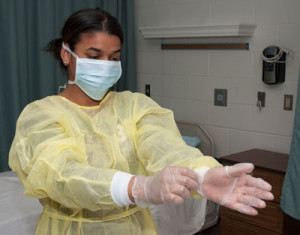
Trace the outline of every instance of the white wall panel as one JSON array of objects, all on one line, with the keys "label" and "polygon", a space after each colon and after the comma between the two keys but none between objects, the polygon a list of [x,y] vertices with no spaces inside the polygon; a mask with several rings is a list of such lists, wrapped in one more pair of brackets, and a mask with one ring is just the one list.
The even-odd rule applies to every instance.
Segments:
[{"label": "white wall panel", "polygon": [[282,47],[286,47],[296,52],[300,52],[300,29],[300,19],[298,24],[282,24],[278,27],[280,27],[279,32],[279,43]]},{"label": "white wall panel", "polygon": [[173,70],[174,74],[183,75],[208,75],[209,69],[209,54],[204,52],[192,51],[175,51],[177,52],[173,52]]},{"label": "white wall panel", "polygon": [[154,78],[152,78],[156,75],[150,74],[146,74],[138,73],[137,75],[139,78],[137,84],[138,92],[143,93],[145,93],[145,84],[151,84],[151,86],[154,86]]},{"label": "white wall panel", "polygon": [[205,126],[205,128],[212,137],[215,142],[215,150],[218,152],[229,152],[229,129],[225,128],[216,127],[212,126]]},{"label": "white wall panel", "polygon": [[153,74],[145,74],[139,73],[141,74],[138,74],[139,79],[138,82],[138,92],[145,93],[145,86],[146,84],[150,85],[150,92],[151,96],[162,96],[163,92],[162,82],[161,75]]},{"label": "white wall panel", "polygon": [[278,24],[295,23],[299,23],[300,21],[300,16],[299,12],[300,6],[300,1],[298,0],[256,0],[256,23],[259,24]]},{"label": "white wall panel", "polygon": [[163,83],[163,92],[164,96],[168,97],[177,98],[189,99],[190,98],[191,90],[191,86],[190,79],[186,78],[170,76],[166,76],[166,77],[162,79]]},{"label": "white wall panel", "polygon": [[162,73],[165,75],[169,75],[174,74],[173,69],[173,63],[174,53],[168,51],[164,51],[166,52],[163,52],[162,57],[162,64],[163,68],[162,69]]},{"label": "white wall panel", "polygon": [[[289,152],[295,111],[283,111],[283,100],[285,94],[292,94],[294,98],[294,110],[297,94],[297,89],[300,58],[300,12],[300,0],[135,0],[136,28],[147,26],[151,27],[165,26],[225,24],[253,23],[257,25],[253,38],[200,38],[164,39],[146,40],[142,38],[140,32],[136,32],[137,44],[138,89],[144,93],[145,84],[150,84],[152,97],[156,101],[163,106],[173,110],[177,119],[202,123],[213,136],[216,142],[216,157],[231,153],[255,147],[287,153]],[[286,66],[286,83],[272,86],[262,83],[262,62],[259,56],[265,47],[274,44],[289,48],[295,52],[295,59]],[[250,51],[223,50],[160,50],[161,43],[232,43],[250,43]],[[214,106],[214,88],[228,89],[228,107]],[[256,105],[258,91],[266,92],[266,107],[260,111]]]},{"label": "white wall panel", "polygon": [[192,77],[191,80],[191,98],[193,99],[207,101],[213,102],[213,95],[212,97],[213,89],[211,79],[210,77],[196,76],[198,77]]},{"label": "white wall panel", "polygon": [[217,52],[218,51],[211,53],[211,75],[216,76],[233,77],[237,77],[248,78],[252,77],[252,54],[248,52],[240,51],[231,51]]},{"label": "white wall panel", "polygon": [[224,127],[242,130],[246,130],[250,131],[251,117],[251,108],[250,106],[238,105],[228,105],[227,107],[217,106],[210,106],[210,113],[209,111],[210,123],[208,124],[216,126],[223,127]]},{"label": "white wall panel", "polygon": [[219,0],[212,0],[212,20],[212,24],[222,24],[241,23],[245,22],[249,23],[253,23],[255,22],[254,17],[254,0],[225,0],[227,1]]},{"label": "white wall panel", "polygon": [[208,113],[209,107],[208,109],[209,104],[207,102],[197,101],[193,101],[181,99],[174,99],[172,108],[173,108],[175,115],[176,120],[181,120],[193,122],[205,124],[208,124],[208,117],[209,111]]},{"label": "white wall panel", "polygon": [[176,26],[182,26],[201,25],[205,25],[210,24],[210,1],[208,0],[206,1],[198,1],[193,4],[189,4],[175,5],[173,7],[173,25]]},{"label": "white wall panel", "polygon": [[140,55],[140,72],[142,73],[146,73],[161,74],[162,68],[162,53],[160,52],[141,52]]},{"label": "white wall panel", "polygon": [[255,51],[261,53],[262,50],[266,47],[272,45],[278,45],[279,39],[279,26],[277,25],[257,25],[255,32],[253,36],[249,41],[250,43],[250,47],[251,51]]},{"label": "white wall panel", "polygon": [[270,150],[270,151],[274,150],[275,142],[275,136],[264,134],[252,132],[248,132],[236,130],[230,130],[230,152],[232,153],[236,153],[241,151],[245,151],[253,148],[257,148],[261,149]]},{"label": "white wall panel", "polygon": [[256,84],[254,79],[248,79],[232,78],[230,83],[231,85],[230,93],[228,98],[230,103],[251,105],[255,105],[257,100],[257,92],[255,89]]},{"label": "white wall panel", "polygon": [[294,60],[287,64],[286,71],[286,80],[289,81],[294,81],[298,82],[299,75],[300,69],[299,71],[300,57],[300,52],[296,52],[298,53],[294,53]]},{"label": "white wall panel", "polygon": [[291,145],[292,138],[290,137],[276,136],[275,139],[275,151],[283,153],[289,153]]},{"label": "white wall panel", "polygon": [[292,131],[293,127],[294,116],[294,112],[288,111],[282,111],[282,109],[278,108],[269,108],[267,107],[260,111],[256,108],[252,110],[252,114],[251,121],[252,131],[264,133],[269,133],[275,135],[291,136]]},{"label": "white wall panel", "polygon": [[170,98],[166,98],[158,96],[152,96],[151,98],[161,106],[161,107],[166,108],[172,110],[173,110],[172,100]]}]

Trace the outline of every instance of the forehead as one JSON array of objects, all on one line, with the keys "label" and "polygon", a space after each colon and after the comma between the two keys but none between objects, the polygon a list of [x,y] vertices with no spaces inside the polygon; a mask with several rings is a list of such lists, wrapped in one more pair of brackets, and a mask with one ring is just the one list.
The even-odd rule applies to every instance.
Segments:
[{"label": "forehead", "polygon": [[83,33],[80,38],[79,42],[77,43],[75,47],[75,51],[78,50],[83,50],[87,49],[91,47],[97,48],[103,50],[110,50],[114,51],[122,49],[121,48],[121,43],[119,37],[115,36],[116,35],[111,35],[105,32],[91,32],[89,33]]}]

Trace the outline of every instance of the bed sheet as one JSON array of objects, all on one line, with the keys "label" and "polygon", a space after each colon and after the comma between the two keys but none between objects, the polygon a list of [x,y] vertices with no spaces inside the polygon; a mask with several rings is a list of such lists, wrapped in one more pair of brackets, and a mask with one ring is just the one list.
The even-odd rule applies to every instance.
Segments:
[{"label": "bed sheet", "polygon": [[34,235],[35,225],[37,220],[43,209],[41,205],[38,200],[34,198],[30,198],[24,195],[24,190],[15,172],[5,172],[0,174],[0,234],[11,235]]}]

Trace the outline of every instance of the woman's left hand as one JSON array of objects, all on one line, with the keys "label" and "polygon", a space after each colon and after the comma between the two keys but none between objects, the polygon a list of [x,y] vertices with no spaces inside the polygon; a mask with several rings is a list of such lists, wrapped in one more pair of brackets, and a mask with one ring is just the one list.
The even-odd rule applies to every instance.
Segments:
[{"label": "woman's left hand", "polygon": [[258,213],[255,208],[266,208],[266,203],[262,200],[273,200],[274,196],[271,192],[272,186],[261,178],[255,178],[248,174],[253,171],[254,167],[252,163],[241,163],[231,166],[210,168],[204,175],[200,175],[199,182],[200,180],[200,187],[198,192],[208,199],[216,202],[227,207],[249,215],[257,215]]}]

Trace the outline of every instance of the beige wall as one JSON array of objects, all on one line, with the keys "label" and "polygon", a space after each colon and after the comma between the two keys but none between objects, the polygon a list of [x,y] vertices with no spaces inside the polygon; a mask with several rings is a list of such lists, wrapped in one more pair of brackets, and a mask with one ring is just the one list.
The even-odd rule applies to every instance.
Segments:
[{"label": "beige wall", "polygon": [[[216,141],[216,157],[253,148],[259,148],[281,152],[288,153],[290,147],[294,115],[300,57],[300,0],[135,0],[138,71],[138,85],[140,93],[145,91],[145,84],[151,84],[151,97],[161,105],[173,110],[177,119],[202,123]],[[153,26],[185,26],[231,24],[237,24],[243,22],[257,24],[253,38],[166,39],[143,39],[138,27]],[[261,52],[265,47],[274,44],[291,49],[295,54],[295,60],[286,66],[286,82],[280,85],[269,86],[261,82],[261,71],[262,63],[259,57]],[[193,51],[160,50],[161,43],[211,43],[250,42],[250,51],[193,50]],[[228,107],[214,106],[213,102],[214,88],[223,88],[228,89]],[[293,111],[283,111],[283,102],[284,94],[294,95]],[[258,90],[266,92],[266,106],[261,112],[256,106]]]}]

